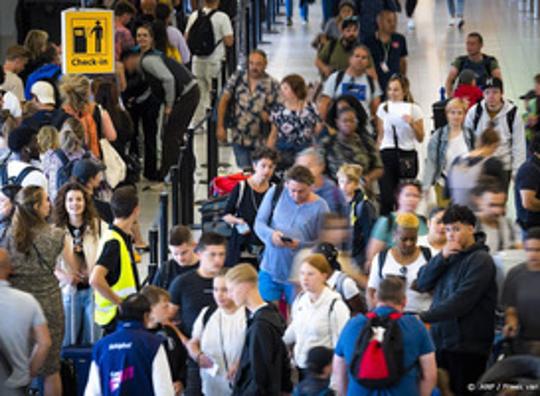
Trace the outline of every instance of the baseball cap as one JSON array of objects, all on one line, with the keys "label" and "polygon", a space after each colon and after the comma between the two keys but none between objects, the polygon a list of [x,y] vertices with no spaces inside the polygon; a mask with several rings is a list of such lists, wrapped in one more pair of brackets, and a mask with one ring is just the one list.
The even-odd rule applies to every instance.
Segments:
[{"label": "baseball cap", "polygon": [[501,90],[502,93],[503,89],[503,84],[502,80],[496,77],[491,77],[487,79],[485,84],[484,86],[484,90],[492,88],[496,88]]},{"label": "baseball cap", "polygon": [[85,184],[93,177],[97,175],[101,171],[105,170],[105,166],[99,162],[89,158],[85,158],[78,161],[73,165],[72,174],[80,183]]},{"label": "baseball cap", "polygon": [[56,103],[53,86],[49,83],[45,81],[38,81],[32,85],[31,90],[31,94],[35,96],[40,103],[45,104],[50,104],[55,105]]},{"label": "baseball cap", "polygon": [[473,82],[477,77],[476,73],[473,71],[469,69],[464,69],[459,75],[459,83],[462,84],[471,85]]},{"label": "baseball cap", "polygon": [[519,97],[519,99],[524,100],[530,100],[536,97],[536,95],[535,90],[532,89],[527,92]]},{"label": "baseball cap", "polygon": [[314,373],[321,374],[326,366],[332,363],[333,355],[333,350],[326,347],[321,346],[317,346],[310,349],[307,356],[307,366],[308,370]]},{"label": "baseball cap", "polygon": [[36,136],[36,131],[33,129],[26,126],[21,126],[16,128],[9,133],[8,138],[8,146],[11,151],[15,152],[19,152],[25,147],[29,145],[32,140],[32,138]]}]

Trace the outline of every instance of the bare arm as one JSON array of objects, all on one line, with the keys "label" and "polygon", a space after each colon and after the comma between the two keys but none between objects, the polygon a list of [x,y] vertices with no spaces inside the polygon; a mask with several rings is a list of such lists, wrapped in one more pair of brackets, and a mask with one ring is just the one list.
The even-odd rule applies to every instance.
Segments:
[{"label": "bare arm", "polygon": [[366,272],[368,272],[371,267],[371,263],[376,254],[380,252],[386,247],[386,243],[383,241],[371,238],[368,243],[366,257],[366,261],[364,267]]},{"label": "bare arm", "polygon": [[241,218],[235,216],[231,214],[228,214],[223,216],[223,221],[224,221],[230,225],[242,224],[246,222]]},{"label": "bare arm", "polygon": [[377,110],[381,102],[381,98],[378,96],[371,101],[370,106],[370,112],[372,117],[375,117],[376,115]]},{"label": "bare arm", "polygon": [[416,140],[421,143],[423,141],[424,137],[424,130],[423,119],[418,119],[420,120],[413,121],[411,124]]},{"label": "bare arm", "polygon": [[419,359],[420,366],[422,373],[419,386],[420,388],[420,396],[430,396],[436,384],[437,380],[437,368],[435,358],[435,354],[436,353],[433,352],[420,356]]},{"label": "bare arm", "polygon": [[119,305],[123,300],[111,289],[106,280],[106,276],[108,272],[107,268],[101,265],[96,264],[92,271],[89,281],[91,286],[100,294],[106,299],[114,304]]},{"label": "bare arm", "polygon": [[376,289],[372,288],[373,287],[368,287],[366,290],[366,299],[368,307],[368,309],[372,309],[375,308],[376,304]]},{"label": "bare arm", "polygon": [[518,334],[519,325],[518,314],[516,308],[512,307],[507,307],[505,311],[505,324],[503,328],[503,333],[505,337],[514,337]]},{"label": "bare arm", "polygon": [[532,190],[520,190],[520,195],[522,202],[523,207],[527,210],[532,211],[540,211],[540,200],[536,196],[536,192]]},{"label": "bare arm", "polygon": [[325,95],[322,95],[319,101],[319,114],[322,120],[326,120],[327,115],[331,102],[331,98]]},{"label": "bare arm", "polygon": [[226,47],[232,47],[234,43],[234,39],[233,35],[230,35],[223,37],[223,42]]},{"label": "bare arm", "polygon": [[408,68],[407,58],[405,57],[401,57],[400,60],[400,73],[405,76],[407,75],[407,66]]},{"label": "bare arm", "polygon": [[347,366],[346,362],[344,358],[336,355],[334,355],[333,362],[333,374],[336,388],[338,396],[344,396],[347,394],[348,382],[347,370]]},{"label": "bare arm", "polygon": [[226,132],[224,126],[225,114],[227,110],[228,104],[231,98],[230,93],[224,92],[220,100],[218,105],[217,122],[217,139],[225,143],[226,139]]},{"label": "bare arm", "polygon": [[376,144],[379,149],[380,146],[383,138],[384,132],[384,123],[382,119],[376,116],[377,139]]},{"label": "bare arm", "polygon": [[333,69],[329,66],[324,63],[318,56],[315,61],[315,65],[317,68],[325,78],[329,76],[333,71]]},{"label": "bare arm", "polygon": [[278,130],[276,126],[277,125],[272,124],[271,131],[268,138],[267,142],[267,146],[270,148],[274,149],[276,145],[278,137]]},{"label": "bare arm", "polygon": [[451,66],[451,68],[448,74],[445,85],[446,91],[446,96],[450,98],[453,94],[453,85],[455,80],[458,75],[459,71],[455,66]]},{"label": "bare arm", "polygon": [[47,324],[46,323],[33,327],[33,337],[35,342],[33,350],[31,355],[30,362],[30,375],[33,377],[37,375],[39,370],[42,366],[47,356],[52,343],[50,335]]}]

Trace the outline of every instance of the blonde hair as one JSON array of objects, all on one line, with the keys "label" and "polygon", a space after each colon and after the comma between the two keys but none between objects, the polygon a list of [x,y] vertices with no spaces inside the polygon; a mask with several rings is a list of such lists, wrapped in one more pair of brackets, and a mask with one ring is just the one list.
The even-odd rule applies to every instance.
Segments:
[{"label": "blonde hair", "polygon": [[63,150],[68,153],[73,153],[82,147],[84,143],[85,131],[83,126],[81,122],[73,117],[69,117],[64,123],[62,127],[59,135],[60,141],[60,145]]},{"label": "blonde hair", "polygon": [[403,228],[407,228],[418,229],[420,224],[420,222],[418,218],[415,214],[409,213],[399,213],[396,217],[396,223],[399,227]]},{"label": "blonde hair", "polygon": [[344,164],[339,167],[337,174],[337,177],[344,177],[350,182],[360,183],[363,173],[363,169],[361,165],[355,164]]},{"label": "blonde hair", "polygon": [[42,154],[50,150],[55,150],[60,147],[58,130],[55,127],[47,125],[40,128],[40,129],[37,135],[37,140],[40,152]]},{"label": "blonde hair", "polygon": [[60,86],[60,91],[63,101],[72,107],[77,112],[83,112],[86,106],[89,102],[90,84],[90,80],[86,77],[82,75],[67,75],[62,78]]},{"label": "blonde hair", "polygon": [[245,283],[258,284],[258,276],[257,272],[254,267],[250,264],[245,263],[243,264],[239,264],[235,266],[228,270],[225,276],[226,282],[237,283]]},{"label": "blonde hair", "polygon": [[38,29],[31,29],[27,34],[24,41],[24,47],[29,51],[31,59],[35,59],[39,57],[43,53],[46,48],[49,39],[49,35],[46,31]]},{"label": "blonde hair", "polygon": [[328,261],[324,255],[317,253],[318,254],[313,254],[305,258],[301,263],[306,263],[320,272],[329,276],[332,272],[332,269]]},{"label": "blonde hair", "polygon": [[458,98],[453,98],[446,104],[445,109],[445,113],[447,113],[452,109],[459,109],[463,111],[465,113],[467,112],[468,106],[464,99]]}]

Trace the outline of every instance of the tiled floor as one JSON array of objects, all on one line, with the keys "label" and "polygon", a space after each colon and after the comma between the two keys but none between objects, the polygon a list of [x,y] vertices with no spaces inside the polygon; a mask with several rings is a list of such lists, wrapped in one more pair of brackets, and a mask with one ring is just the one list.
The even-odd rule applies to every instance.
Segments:
[{"label": "tiled floor", "polygon": [[[505,85],[505,95],[517,103],[519,95],[531,88],[533,76],[540,71],[540,22],[530,18],[529,14],[521,11],[523,0],[466,0],[464,32],[449,27],[445,0],[421,0],[415,13],[416,29],[407,33],[404,14],[400,16],[399,31],[406,35],[409,51],[409,73],[413,95],[424,111],[425,116],[426,132],[431,129],[431,103],[437,100],[439,88],[444,82],[451,61],[457,56],[465,53],[464,47],[465,37],[468,32],[477,31],[483,35],[485,43],[484,52],[497,57],[500,63]],[[289,73],[297,73],[303,76],[309,81],[315,81],[318,77],[314,64],[315,52],[310,46],[310,42],[319,30],[321,22],[320,0],[310,8],[310,20],[308,25],[301,25],[296,8],[293,27],[277,26],[278,34],[264,35],[264,40],[270,43],[259,46],[269,54],[268,72],[279,80]],[[152,226],[157,213],[158,192],[143,192],[142,224],[145,230]],[[206,154],[206,138],[204,134],[198,134],[195,141],[196,152],[200,163],[204,163]],[[234,163],[231,150],[223,146],[220,150],[220,161]],[[195,184],[196,199],[204,198],[207,190],[206,185]],[[204,168],[198,167],[197,178],[206,178]],[[224,172],[231,171],[233,168],[219,170]]]}]

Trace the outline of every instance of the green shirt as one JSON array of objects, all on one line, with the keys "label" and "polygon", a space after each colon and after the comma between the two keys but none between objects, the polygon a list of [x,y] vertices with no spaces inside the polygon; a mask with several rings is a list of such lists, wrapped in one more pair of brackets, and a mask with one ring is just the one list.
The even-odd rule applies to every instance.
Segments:
[{"label": "green shirt", "polygon": [[349,62],[349,58],[351,51],[348,51],[343,47],[341,39],[328,41],[320,51],[318,55],[319,59],[324,63],[330,66],[334,70],[345,70],[348,66]]}]

